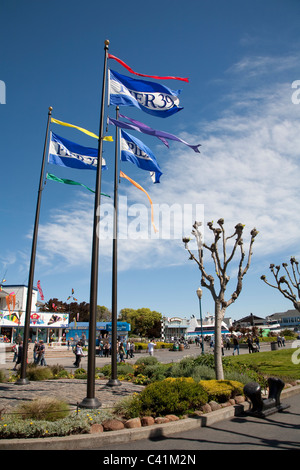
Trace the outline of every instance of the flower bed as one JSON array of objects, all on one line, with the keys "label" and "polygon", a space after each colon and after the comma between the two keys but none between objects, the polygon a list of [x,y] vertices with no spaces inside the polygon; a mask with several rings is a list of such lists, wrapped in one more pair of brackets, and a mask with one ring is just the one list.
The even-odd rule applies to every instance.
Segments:
[{"label": "flower bed", "polygon": [[[235,403],[245,399],[240,396],[229,399],[226,404],[219,404],[210,398],[218,399],[215,393],[211,395],[206,391],[204,386],[190,378],[169,378],[160,382],[156,382],[146,386],[141,393],[135,394],[120,401],[113,410],[82,410],[72,411],[65,417],[67,405],[60,400],[56,400],[56,407],[51,401],[51,409],[49,409],[49,399],[44,398],[23,404],[16,408],[13,413],[2,416],[0,422],[0,438],[4,439],[23,438],[35,438],[81,434],[118,430],[125,428],[138,427],[164,423],[185,418],[194,415],[198,416]],[[231,388],[233,397],[240,385],[227,382],[219,385],[220,398]]]}]

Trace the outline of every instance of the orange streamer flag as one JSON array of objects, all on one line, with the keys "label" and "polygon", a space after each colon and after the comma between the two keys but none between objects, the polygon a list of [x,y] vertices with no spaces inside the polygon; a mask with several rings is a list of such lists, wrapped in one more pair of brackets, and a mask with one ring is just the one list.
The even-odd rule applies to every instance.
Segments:
[{"label": "orange streamer flag", "polygon": [[15,308],[16,296],[14,292],[11,292],[10,294],[6,296],[6,302],[8,310],[9,310],[9,315],[11,312],[11,306],[12,308],[12,312],[13,312]]},{"label": "orange streamer flag", "polygon": [[145,189],[140,185],[133,180],[122,172],[121,170],[120,172],[120,177],[125,178],[129,181],[136,187],[145,193],[147,196],[151,206],[151,220],[153,228],[156,233],[158,232],[157,228],[155,226],[154,221],[153,210],[153,206],[152,201],[149,195]]}]

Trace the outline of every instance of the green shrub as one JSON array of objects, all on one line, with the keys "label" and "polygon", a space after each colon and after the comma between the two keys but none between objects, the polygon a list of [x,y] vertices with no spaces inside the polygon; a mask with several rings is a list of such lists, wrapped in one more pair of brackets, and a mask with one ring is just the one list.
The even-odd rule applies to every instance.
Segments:
[{"label": "green shrub", "polygon": [[64,367],[62,365],[58,364],[54,365],[47,366],[51,369],[53,376],[55,376],[59,374],[63,371],[65,371]]},{"label": "green shrub", "polygon": [[241,378],[244,377],[244,379],[239,381],[245,384],[250,381],[254,381],[260,384],[262,388],[267,388],[267,382],[266,378],[263,374],[259,372],[259,368],[254,364],[248,364],[235,361],[230,362],[230,358],[224,369],[224,375],[228,378],[233,373],[237,373],[241,375]]},{"label": "green shrub", "polygon": [[196,365],[193,370],[191,374],[191,377],[197,382],[201,381],[199,380],[204,380],[215,379],[215,370],[210,367],[206,365]]},{"label": "green shrub", "polygon": [[99,369],[99,373],[100,372],[106,377],[110,377],[111,373],[111,364],[108,364],[104,366]]},{"label": "green shrub", "polygon": [[191,377],[193,372],[195,368],[195,362],[193,358],[183,358],[180,362],[171,364],[169,367],[168,374],[169,377]]},{"label": "green shrub", "polygon": [[61,400],[54,398],[49,398],[45,397],[43,398],[39,398],[32,401],[21,403],[16,409],[16,411],[22,419],[53,421],[66,417],[69,413],[69,405],[65,402]]},{"label": "green shrub", "polygon": [[51,370],[48,366],[39,366],[31,364],[27,367],[26,375],[30,382],[31,381],[35,381],[48,380],[53,379],[53,374]]},{"label": "green shrub", "polygon": [[3,383],[7,381],[6,375],[4,370],[0,369],[0,383]]},{"label": "green shrub", "polygon": [[156,357],[152,356],[145,356],[147,357],[142,357],[136,360],[135,365],[139,365],[141,364],[146,365],[150,365],[157,364],[158,363],[158,359]]},{"label": "green shrub", "polygon": [[138,359],[135,363],[134,366],[134,375],[136,376],[141,375],[145,375],[145,369],[149,366],[157,365],[160,364],[155,356],[148,356],[147,357],[143,357]]},{"label": "green shrub", "polygon": [[70,375],[67,370],[63,369],[64,370],[61,370],[56,374],[54,378],[69,378]]},{"label": "green shrub", "polygon": [[141,415],[148,415],[157,416],[175,413],[181,415],[192,411],[198,408],[207,402],[207,393],[201,385],[196,383],[192,378],[168,378],[160,382],[154,382],[147,386],[137,397],[137,398],[140,403],[140,411]]},{"label": "green shrub", "polygon": [[142,343],[136,342],[135,345],[135,350],[137,351],[146,350],[147,348],[147,343]]},{"label": "green shrub", "polygon": [[117,374],[120,375],[132,374],[134,373],[134,369],[132,365],[127,363],[118,363],[117,366]]},{"label": "green shrub", "polygon": [[205,365],[209,367],[214,368],[214,355],[212,354],[205,354],[203,355],[196,356],[198,357],[194,359],[195,366],[196,365]]},{"label": "green shrub", "polygon": [[74,374],[74,378],[79,379],[86,379],[87,377],[87,371],[83,368],[79,368],[75,370]]},{"label": "green shrub", "polygon": [[[133,374],[134,372],[134,368],[131,364],[125,363],[118,363],[117,366],[117,375],[122,375]],[[110,377],[111,375],[111,364],[108,364],[99,369],[99,372],[105,376],[106,377]]]},{"label": "green shrub", "polygon": [[209,401],[213,400],[219,402],[217,403],[222,403],[227,401],[231,398],[233,398],[237,395],[243,394],[243,384],[239,382],[226,380],[201,380],[200,384],[204,389],[207,393]]},{"label": "green shrub", "polygon": [[240,372],[237,370],[230,370],[232,371],[224,372],[224,379],[226,380],[230,380],[237,381],[245,385],[246,384],[252,380],[247,374]]},{"label": "green shrub", "polygon": [[133,396],[129,396],[124,398],[117,403],[114,408],[114,412],[119,415],[123,416],[125,419],[129,419],[134,418],[141,416],[141,412],[142,410],[141,406],[141,402],[138,395],[136,394],[131,395]]},{"label": "green shrub", "polygon": [[159,364],[147,365],[144,368],[143,375],[145,375],[151,382],[156,381],[164,380],[166,377],[167,370],[169,369],[169,365],[158,363]]}]

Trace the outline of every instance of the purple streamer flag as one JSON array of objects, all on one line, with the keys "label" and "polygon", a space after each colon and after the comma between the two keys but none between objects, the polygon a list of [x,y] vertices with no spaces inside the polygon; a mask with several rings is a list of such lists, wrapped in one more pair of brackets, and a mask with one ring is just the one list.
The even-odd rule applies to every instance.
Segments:
[{"label": "purple streamer flag", "polygon": [[188,143],[172,134],[162,131],[153,129],[145,124],[139,121],[130,118],[122,114],[119,114],[120,117],[126,119],[130,121],[130,123],[117,120],[109,118],[109,123],[116,126],[124,129],[128,129],[135,130],[142,133],[154,136],[161,140],[169,148],[168,140],[167,139],[183,143],[184,144],[193,149],[196,153],[200,153],[198,148],[202,144],[194,145],[188,144]]}]

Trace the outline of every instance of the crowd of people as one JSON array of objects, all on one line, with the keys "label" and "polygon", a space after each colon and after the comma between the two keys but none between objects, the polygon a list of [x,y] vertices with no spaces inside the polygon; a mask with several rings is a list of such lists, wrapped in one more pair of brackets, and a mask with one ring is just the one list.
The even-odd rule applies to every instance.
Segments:
[{"label": "crowd of people", "polygon": [[[117,342],[117,351],[123,362],[126,356],[126,359],[131,358],[134,356],[135,346],[134,342],[132,340],[128,340],[124,342],[120,340],[118,341]],[[111,343],[107,340],[100,339],[99,341],[98,348],[98,356],[101,357],[109,357],[111,354]]]},{"label": "crowd of people", "polygon": [[282,335],[281,337],[278,333],[277,338],[277,343],[278,347],[283,347],[281,346],[285,347],[285,337]]},{"label": "crowd of people", "polygon": [[[125,359],[133,358],[135,350],[135,345],[133,341],[129,340],[125,342],[118,340],[117,343],[117,362],[125,362]],[[103,357],[108,358],[111,354],[111,343],[106,339],[99,339],[97,350],[97,357]],[[75,367],[78,368],[80,367],[81,359],[85,355],[83,351],[84,344],[83,344],[82,340],[78,341],[73,349],[73,351],[76,357],[74,364]]]},{"label": "crowd of people", "polygon": [[[233,355],[238,354],[239,356],[240,348],[240,341],[239,337],[235,334],[230,335],[228,334],[221,337],[221,347],[222,355],[225,355],[224,351],[233,348]],[[248,334],[247,342],[249,353],[259,352],[260,348],[259,338],[257,335],[253,336]],[[204,338],[204,341],[209,341],[209,348],[213,351],[215,344],[213,335],[208,338]],[[195,345],[201,347],[202,343],[203,340],[201,336],[197,336],[195,339]]]},{"label": "crowd of people", "polygon": [[[129,340],[125,341],[117,340],[117,362],[125,362],[125,359],[134,358],[135,346],[133,340]],[[224,335],[221,340],[221,345],[222,355],[224,355],[224,349],[229,351],[232,347],[233,349],[232,355],[239,354],[240,350],[240,341],[238,336],[234,334],[230,335]],[[42,339],[39,341],[35,341],[33,349],[33,360],[36,365],[46,366],[45,351],[45,345]],[[73,363],[76,368],[80,367],[81,360],[85,355],[83,349],[85,345],[85,338],[81,338],[73,347],[73,351],[75,355],[75,362]],[[98,357],[104,357],[108,358],[111,354],[111,344],[107,338],[99,338],[97,353]],[[23,340],[13,346],[15,366],[13,370],[16,370],[17,365],[21,364],[23,355]],[[260,351],[260,346],[259,337],[257,336],[248,335],[247,342],[249,353],[252,353]],[[155,340],[149,340],[147,347],[147,351],[150,356],[153,356],[156,345]],[[284,336],[277,335],[277,343],[278,347],[285,347],[285,340]],[[195,345],[201,347],[203,339],[200,335],[195,338]],[[214,349],[214,338],[213,336],[209,338],[209,345],[210,349]]]}]

